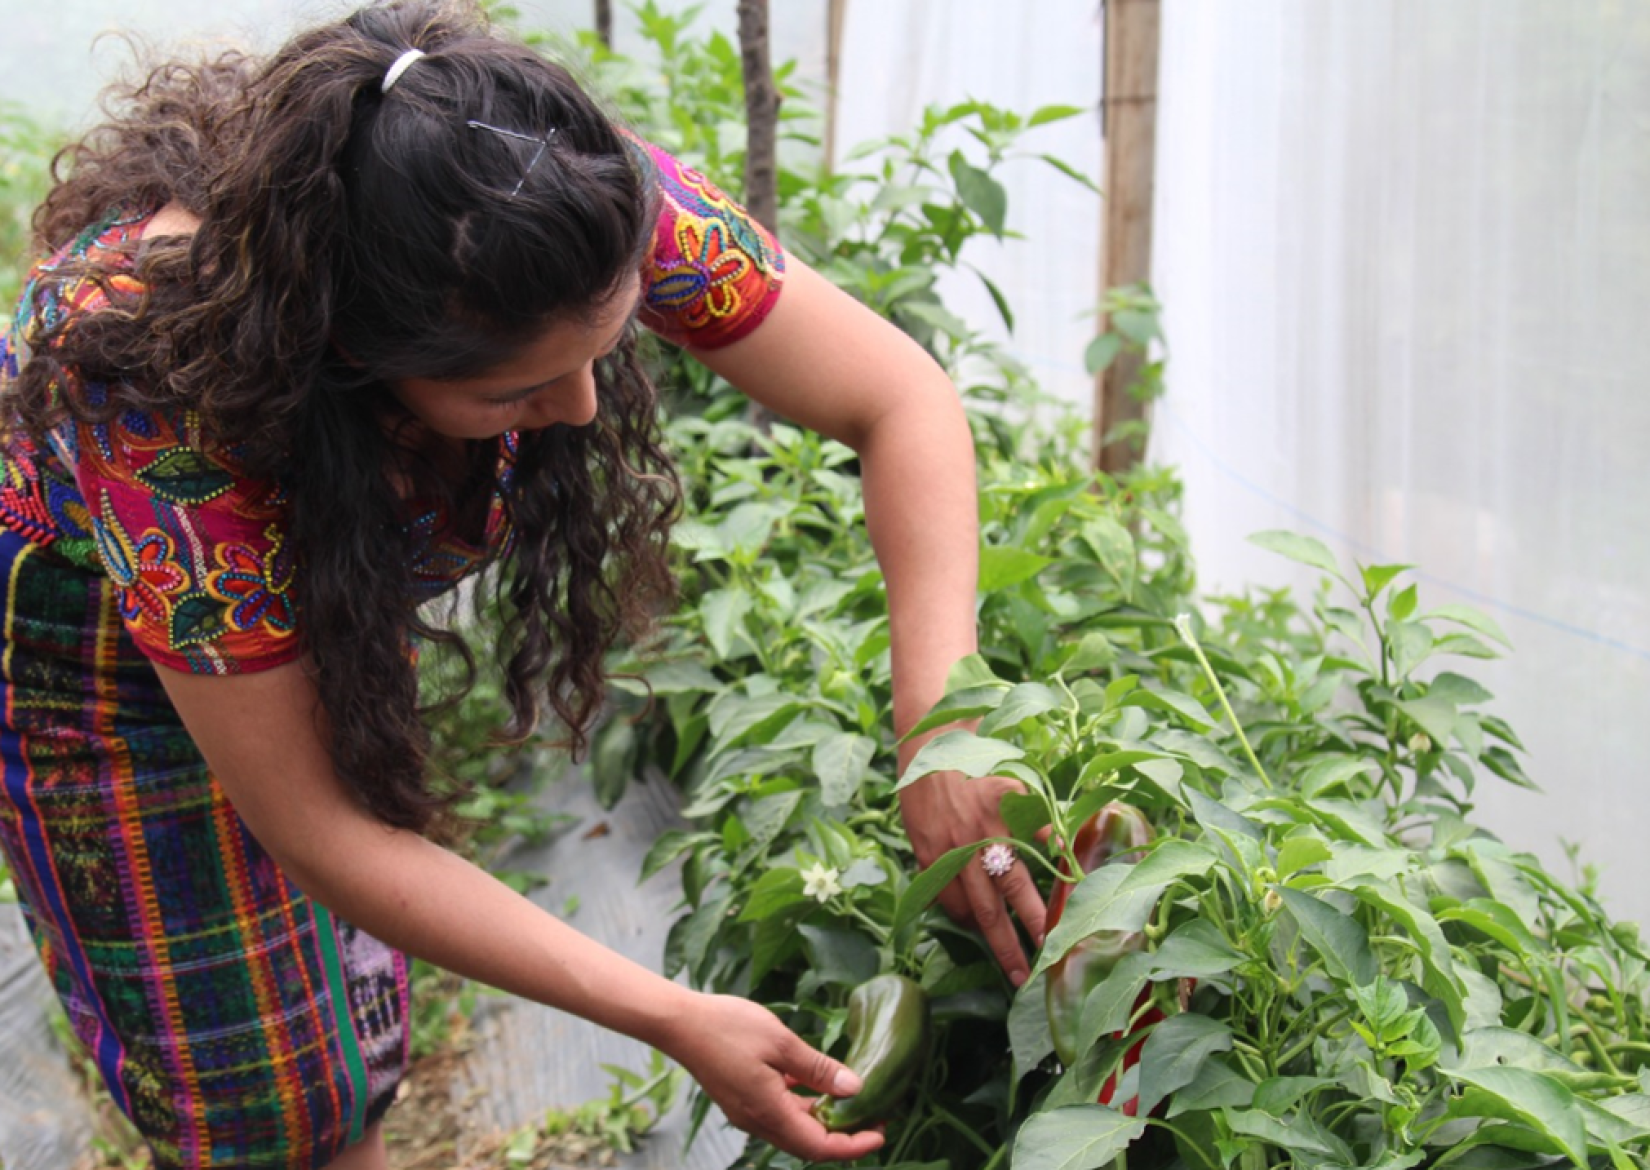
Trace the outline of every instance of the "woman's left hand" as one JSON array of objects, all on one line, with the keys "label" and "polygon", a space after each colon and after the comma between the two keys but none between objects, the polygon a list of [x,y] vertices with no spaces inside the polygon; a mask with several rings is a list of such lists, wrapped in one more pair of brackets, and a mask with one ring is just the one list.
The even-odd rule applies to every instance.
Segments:
[{"label": "woman's left hand", "polygon": [[[1020,782],[1004,777],[970,778],[954,772],[932,774],[899,792],[902,819],[920,865],[925,868],[952,848],[1010,834],[999,810],[1003,796],[1024,790]],[[1017,862],[1001,877],[992,878],[978,862],[970,863],[939,897],[941,905],[956,922],[979,930],[1015,987],[1030,977],[1030,963],[1009,911],[1016,915],[1035,946],[1040,946],[1045,932],[1046,906],[1025,864]]]}]

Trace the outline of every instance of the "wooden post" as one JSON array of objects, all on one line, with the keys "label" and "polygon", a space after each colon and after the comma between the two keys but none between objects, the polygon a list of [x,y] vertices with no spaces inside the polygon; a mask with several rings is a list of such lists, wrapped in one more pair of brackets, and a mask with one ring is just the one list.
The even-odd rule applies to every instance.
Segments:
[{"label": "wooden post", "polygon": [[597,36],[601,43],[606,49],[611,50],[613,45],[613,17],[612,0],[595,0],[595,23]]},{"label": "wooden post", "polygon": [[835,171],[839,114],[839,90],[842,48],[848,0],[827,0],[826,69],[827,105],[824,144],[824,171],[828,175]]},{"label": "wooden post", "polygon": [[[1151,272],[1157,81],[1160,19],[1160,0],[1104,0],[1104,95],[1101,103],[1104,162],[1102,219],[1101,292],[1121,285],[1149,281]],[[1093,440],[1096,466],[1112,475],[1132,467],[1143,455],[1143,442],[1103,444],[1103,438],[1121,424],[1146,419],[1145,404],[1132,399],[1127,390],[1139,377],[1142,355],[1124,352],[1098,375],[1096,385]]]},{"label": "wooden post", "polygon": [[768,0],[738,0],[738,29],[747,113],[747,149],[744,204],[753,216],[777,236],[778,226],[777,195],[777,125],[779,98],[772,76],[768,24]]}]

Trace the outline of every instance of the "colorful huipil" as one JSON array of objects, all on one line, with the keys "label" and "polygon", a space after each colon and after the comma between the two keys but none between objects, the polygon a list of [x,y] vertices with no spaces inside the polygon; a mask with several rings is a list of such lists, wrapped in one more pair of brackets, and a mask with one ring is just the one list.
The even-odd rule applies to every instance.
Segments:
[{"label": "colorful huipil", "polygon": [[[265,670],[295,659],[303,644],[302,575],[285,538],[289,509],[281,484],[250,480],[189,411],[171,416],[128,412],[102,424],[63,423],[43,446],[7,426],[0,449],[0,576],[3,604],[0,848],[14,875],[32,937],[76,1033],[96,1062],[117,1104],[147,1139],[159,1167],[324,1166],[387,1110],[406,1064],[409,1014],[406,958],[299,893],[249,833],[184,730],[149,663],[201,674]],[[654,248],[644,276],[643,322],[672,341],[698,348],[725,346],[754,330],[779,298],[785,260],[771,236],[703,177],[654,147],[635,141],[656,174],[661,196]],[[25,338],[139,292],[131,260],[152,210],[115,213],[34,270],[11,333],[0,338],[0,401],[26,355]],[[458,541],[447,516],[409,506],[403,521],[417,551],[407,573],[422,594],[435,595],[511,544],[505,507],[515,435],[500,437],[494,499],[482,548]],[[69,257],[100,260],[104,287],[54,275]],[[108,387],[78,385],[92,402]]]}]

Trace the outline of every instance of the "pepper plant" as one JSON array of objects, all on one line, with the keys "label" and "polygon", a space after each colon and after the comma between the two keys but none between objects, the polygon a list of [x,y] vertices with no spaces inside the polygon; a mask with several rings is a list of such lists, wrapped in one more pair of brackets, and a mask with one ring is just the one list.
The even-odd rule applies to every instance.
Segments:
[{"label": "pepper plant", "polygon": [[[1304,614],[1281,597],[1226,603],[1227,629],[1208,630],[1191,614],[1174,622],[1179,643],[1102,674],[1005,677],[980,660],[964,664],[930,722],[979,717],[980,731],[944,733],[917,754],[901,783],[940,768],[1018,776],[1029,790],[1005,808],[1024,857],[1079,873],[1063,843],[1101,802],[1122,799],[1145,811],[1162,836],[1133,863],[1107,865],[1080,879],[1009,1016],[1016,1076],[1035,1101],[1012,1146],[1014,1167],[1099,1166],[1126,1154],[1132,1166],[1344,1167],[1638,1165],[1650,1147],[1650,1047],[1646,1046],[1647,955],[1633,926],[1611,922],[1594,899],[1470,823],[1470,791],[1485,772],[1525,785],[1513,731],[1483,708],[1492,696],[1440,659],[1488,656],[1504,636],[1485,615],[1450,605],[1423,612],[1401,566],[1363,566],[1348,574],[1316,540],[1272,532],[1258,542],[1317,568],[1331,584]],[[1056,1067],[1040,983],[1075,944],[1099,931],[1139,932],[1143,946],[1118,958],[1083,1001],[1075,1059]],[[1115,1096],[1139,1099],[1136,1117],[1094,1102],[1130,1042],[1144,1034],[1143,1053]],[[911,884],[898,912],[903,917],[969,860],[960,850]],[[1053,858],[1042,858],[1037,835],[1049,827]],[[1196,993],[1182,1002],[1181,980],[1196,980]]]}]

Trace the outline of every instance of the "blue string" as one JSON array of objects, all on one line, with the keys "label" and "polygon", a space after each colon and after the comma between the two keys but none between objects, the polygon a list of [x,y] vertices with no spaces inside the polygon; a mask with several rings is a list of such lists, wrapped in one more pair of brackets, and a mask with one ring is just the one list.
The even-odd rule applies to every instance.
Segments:
[{"label": "blue string", "polygon": [[[1373,563],[1394,563],[1398,560],[1357,537],[1342,531],[1259,485],[1226,461],[1171,408],[1165,399],[1159,399],[1152,406],[1159,419],[1165,419],[1190,440],[1217,470],[1248,492],[1291,516],[1302,525],[1332,538]],[[1549,615],[1525,608],[1419,569],[1410,571],[1420,581],[1452,591],[1477,603],[1650,662],[1650,651]]]}]

